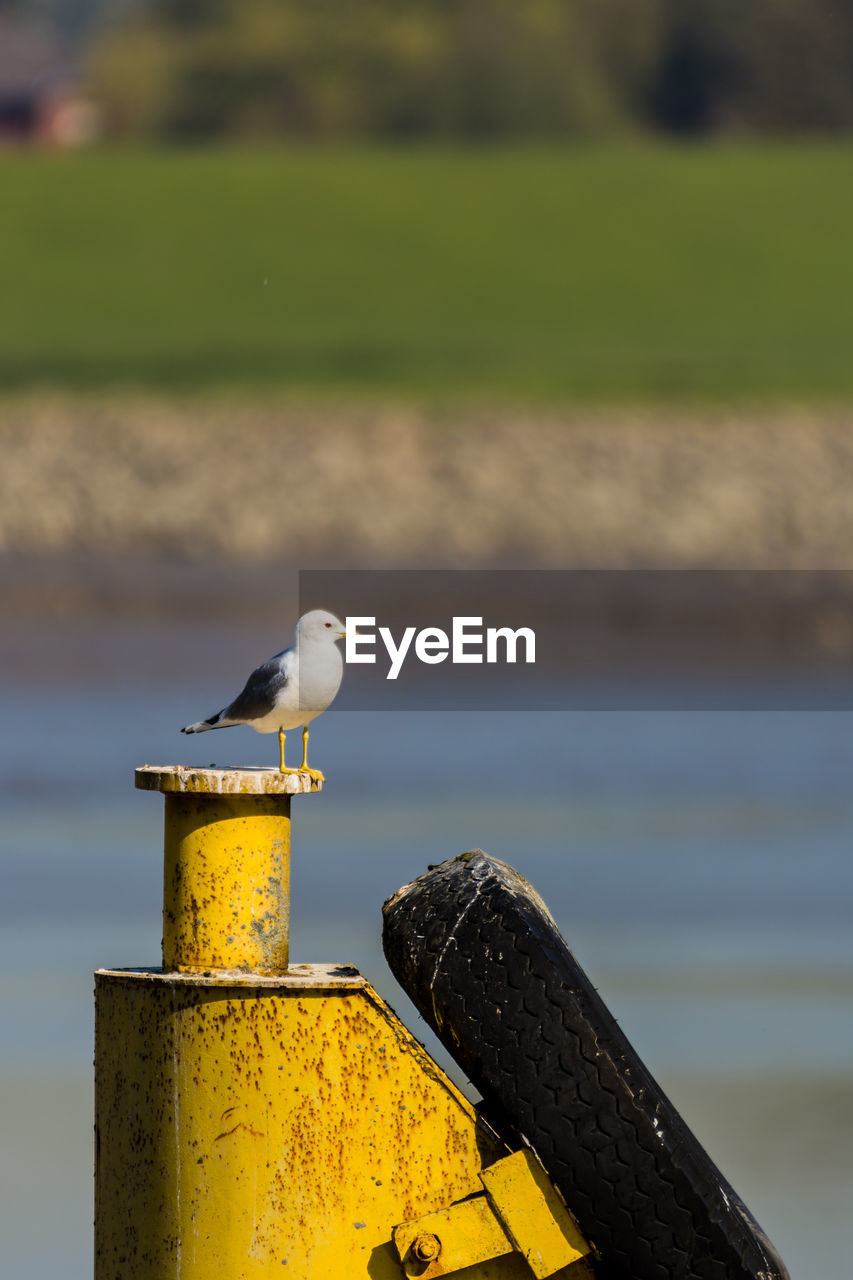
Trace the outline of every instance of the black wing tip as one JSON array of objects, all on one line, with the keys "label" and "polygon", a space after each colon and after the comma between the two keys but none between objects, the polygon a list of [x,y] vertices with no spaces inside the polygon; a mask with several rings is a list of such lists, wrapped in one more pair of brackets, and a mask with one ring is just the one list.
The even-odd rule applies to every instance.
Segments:
[{"label": "black wing tip", "polygon": [[218,726],[225,712],[219,712],[209,718],[183,727],[180,732],[186,734],[192,734],[204,731],[207,728],[213,728]]}]

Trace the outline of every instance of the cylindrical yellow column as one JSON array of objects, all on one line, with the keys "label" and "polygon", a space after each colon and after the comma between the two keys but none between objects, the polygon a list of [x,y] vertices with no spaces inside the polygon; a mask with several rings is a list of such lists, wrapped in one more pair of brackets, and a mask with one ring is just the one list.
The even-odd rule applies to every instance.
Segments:
[{"label": "cylindrical yellow column", "polygon": [[[146,767],[137,771],[136,786],[166,794],[164,969],[99,970],[95,977],[96,1166],[95,1280],[399,1280],[401,1272],[393,1241],[393,1226],[480,1191],[479,1170],[504,1152],[466,1101],[360,975],[346,965],[287,965],[287,863],[290,795],[320,788],[306,775],[286,775],[274,770],[200,770]],[[517,1263],[470,1273],[473,1280],[522,1280],[528,1269]]]},{"label": "cylindrical yellow column", "polygon": [[163,962],[164,970],[191,973],[228,969],[274,974],[288,969],[289,911],[290,805],[291,794],[320,788],[308,775],[284,774],[272,769],[236,770],[146,766],[136,772],[136,786],[142,789],[162,791],[165,796]]}]

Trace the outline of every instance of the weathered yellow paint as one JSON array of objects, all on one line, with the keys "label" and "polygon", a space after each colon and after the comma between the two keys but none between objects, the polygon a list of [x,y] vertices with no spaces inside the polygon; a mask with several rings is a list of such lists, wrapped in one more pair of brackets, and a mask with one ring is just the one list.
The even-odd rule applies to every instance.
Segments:
[{"label": "weathered yellow paint", "polygon": [[528,1150],[522,1149],[484,1170],[480,1177],[495,1211],[515,1246],[525,1258],[537,1280],[543,1280],[590,1253],[590,1248],[538,1159]]},{"label": "weathered yellow paint", "polygon": [[[163,969],[99,970],[96,976],[96,1280],[360,1280],[399,1280],[404,1275],[393,1238],[396,1224],[426,1218],[474,1195],[484,1205],[482,1172],[509,1151],[364,979],[349,966],[287,966],[287,877],[291,794],[320,788],[317,780],[276,770],[146,769],[137,771],[137,786],[166,794]],[[453,1271],[458,1280],[531,1280],[530,1265],[500,1230],[501,1257],[480,1248],[477,1264]],[[426,1278],[441,1261],[442,1245],[435,1258],[420,1259],[411,1274]]]},{"label": "weathered yellow paint", "polygon": [[290,795],[257,796],[222,796],[167,794],[165,802],[163,958],[164,968],[185,971],[219,968],[244,968],[261,972],[283,972],[288,966],[289,926]]},{"label": "weathered yellow paint", "polygon": [[[393,1226],[480,1190],[479,1170],[506,1151],[366,981],[353,970],[314,965],[281,977],[176,975],[152,971],[99,971],[96,977],[96,1064],[97,1129],[96,1280],[242,1280],[265,1277],[401,1279],[392,1239]],[[481,1275],[515,1277],[517,1270],[490,1270]]]},{"label": "weathered yellow paint", "polygon": [[460,1270],[516,1251],[516,1260],[525,1259],[521,1274],[543,1280],[553,1277],[591,1253],[590,1248],[536,1156],[525,1148],[502,1158],[481,1171],[478,1178],[486,1191],[442,1210],[399,1225],[394,1232],[394,1242],[406,1276],[423,1280],[457,1274]]},{"label": "weathered yellow paint", "polygon": [[238,968],[263,973],[285,972],[288,963],[289,925],[290,796],[313,788],[307,775],[283,774],[274,769],[230,770],[145,767],[136,771],[136,786],[165,793],[163,964],[166,969],[187,972]]},{"label": "weathered yellow paint", "polygon": [[[431,1280],[435,1277],[451,1275],[482,1262],[488,1263],[513,1253],[514,1246],[494,1213],[486,1196],[481,1194],[439,1211],[400,1225],[394,1230],[394,1243],[403,1266],[404,1275],[415,1280]],[[530,1272],[522,1263],[517,1272],[529,1280]]]}]

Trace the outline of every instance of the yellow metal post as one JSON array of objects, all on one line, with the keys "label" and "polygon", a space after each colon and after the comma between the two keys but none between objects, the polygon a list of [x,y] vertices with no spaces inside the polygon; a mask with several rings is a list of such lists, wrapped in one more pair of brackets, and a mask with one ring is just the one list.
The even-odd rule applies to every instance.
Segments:
[{"label": "yellow metal post", "polygon": [[[270,770],[145,769],[137,771],[137,786],[166,793],[164,966],[152,970],[100,970],[96,975],[96,1280],[359,1280],[399,1280],[404,1275],[393,1229],[484,1191],[479,1173],[509,1152],[358,971],[339,965],[287,965],[287,867],[291,794],[321,787],[306,776]],[[533,1272],[517,1249],[466,1267],[463,1280],[529,1280]],[[426,1268],[442,1275],[440,1258]]]},{"label": "yellow metal post", "polygon": [[136,772],[137,787],[165,793],[163,948],[163,968],[184,972],[234,967],[264,973],[286,972],[288,963],[289,911],[290,806],[293,793],[321,789],[322,784],[303,774],[284,774],[273,769],[237,770],[144,767]]}]

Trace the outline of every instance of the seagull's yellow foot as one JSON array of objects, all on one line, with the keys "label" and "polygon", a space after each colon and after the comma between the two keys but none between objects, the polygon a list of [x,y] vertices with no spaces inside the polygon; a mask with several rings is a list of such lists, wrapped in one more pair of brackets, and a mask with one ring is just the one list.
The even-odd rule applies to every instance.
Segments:
[{"label": "seagull's yellow foot", "polygon": [[303,726],[303,759],[298,772],[309,775],[313,780],[324,783],[325,779],[324,775],[320,770],[314,769],[309,767],[307,761],[307,753],[309,734],[307,726]]},{"label": "seagull's yellow foot", "polygon": [[307,767],[301,768],[297,771],[301,774],[307,775],[313,780],[320,782],[325,782],[325,775],[318,769]]}]

